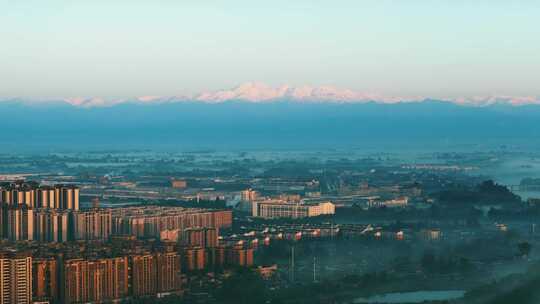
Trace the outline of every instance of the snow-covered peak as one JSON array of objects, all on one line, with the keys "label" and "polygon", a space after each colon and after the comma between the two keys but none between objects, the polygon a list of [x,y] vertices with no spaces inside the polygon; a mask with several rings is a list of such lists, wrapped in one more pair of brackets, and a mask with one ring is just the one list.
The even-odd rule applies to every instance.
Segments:
[{"label": "snow-covered peak", "polygon": [[75,106],[86,107],[95,107],[112,105],[118,103],[117,101],[108,101],[102,98],[96,98],[98,97],[92,98],[77,97],[73,98],[65,98],[63,101]]},{"label": "snow-covered peak", "polygon": [[230,100],[239,100],[252,101],[256,102],[261,101],[276,99],[284,96],[288,88],[289,87],[284,86],[277,88],[272,87],[260,82],[248,82],[229,90],[222,90],[211,92],[206,92],[199,94],[196,98],[196,100],[208,102],[220,102]]},{"label": "snow-covered peak", "polygon": [[490,96],[478,96],[467,98],[458,98],[450,100],[455,103],[460,105],[479,106],[487,106],[496,104],[517,106],[528,105],[540,105],[540,96],[535,97],[533,96],[515,96],[495,95]]},{"label": "snow-covered peak", "polygon": [[202,93],[196,97],[196,100],[210,102],[220,102],[230,100],[240,100],[256,102],[269,101],[280,99],[285,99],[295,101],[322,101],[351,102],[375,101],[388,102],[395,101],[395,98],[389,98],[376,94],[359,92],[348,89],[342,89],[330,86],[313,87],[309,86],[293,87],[286,85],[274,87],[258,82],[248,82],[229,90],[222,90]]}]

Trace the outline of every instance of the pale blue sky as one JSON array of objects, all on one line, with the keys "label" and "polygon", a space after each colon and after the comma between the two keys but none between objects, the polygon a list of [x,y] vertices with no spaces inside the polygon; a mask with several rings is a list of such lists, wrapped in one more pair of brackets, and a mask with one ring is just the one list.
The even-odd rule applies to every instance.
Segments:
[{"label": "pale blue sky", "polygon": [[329,85],[396,96],[411,96],[450,97],[498,94],[540,96],[540,1],[404,0],[400,1],[318,1],[314,0],[226,1],[185,0],[169,1],[0,1],[0,96],[53,97],[95,96],[118,97],[149,95],[170,95],[228,88],[247,81],[261,81],[273,85]]}]

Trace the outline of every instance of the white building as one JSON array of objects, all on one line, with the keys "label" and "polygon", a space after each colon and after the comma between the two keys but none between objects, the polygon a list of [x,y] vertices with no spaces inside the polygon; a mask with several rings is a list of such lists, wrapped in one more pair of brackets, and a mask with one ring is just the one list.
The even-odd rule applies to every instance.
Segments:
[{"label": "white building", "polygon": [[311,204],[299,202],[297,203],[288,202],[280,200],[267,200],[265,201],[259,201],[253,202],[252,214],[254,217],[271,218],[300,218],[334,214],[335,212],[335,205],[330,202],[324,202]]}]

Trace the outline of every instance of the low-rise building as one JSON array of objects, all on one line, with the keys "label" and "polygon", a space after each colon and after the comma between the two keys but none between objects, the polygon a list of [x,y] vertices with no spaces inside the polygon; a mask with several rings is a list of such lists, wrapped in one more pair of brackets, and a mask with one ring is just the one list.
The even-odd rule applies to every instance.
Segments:
[{"label": "low-rise building", "polygon": [[298,202],[298,203],[279,200],[268,200],[262,201],[253,202],[253,207],[252,214],[254,217],[271,218],[298,218],[311,217],[323,215],[330,215],[335,213],[335,206],[332,202],[306,203]]}]

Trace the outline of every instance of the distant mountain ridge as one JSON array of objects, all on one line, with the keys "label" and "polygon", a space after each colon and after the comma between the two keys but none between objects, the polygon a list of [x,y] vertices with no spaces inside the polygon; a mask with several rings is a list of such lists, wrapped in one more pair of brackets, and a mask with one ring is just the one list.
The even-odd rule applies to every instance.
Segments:
[{"label": "distant mountain ridge", "polygon": [[284,99],[266,102],[248,102],[240,100],[229,100],[217,102],[201,102],[196,100],[149,102],[122,102],[107,106],[95,106],[73,105],[66,102],[28,103],[23,100],[14,99],[0,103],[0,129],[2,133],[0,140],[0,153],[21,150],[68,150],[145,148],[168,149],[208,148],[213,149],[322,149],[370,147],[382,152],[390,147],[397,149],[442,147],[446,149],[465,144],[483,149],[501,145],[532,145],[536,149],[540,148],[540,105],[512,106],[508,104],[496,103],[480,107],[463,106],[453,103],[428,99],[421,102],[388,103],[366,102],[358,103],[320,102],[306,103]]},{"label": "distant mountain ridge", "polygon": [[[248,82],[231,89],[214,91],[191,95],[161,96],[143,96],[131,98],[115,99],[107,99],[98,97],[84,98],[85,97],[48,99],[42,101],[20,98],[0,98],[0,101],[14,101],[31,104],[38,103],[48,104],[55,103],[66,103],[74,106],[86,108],[95,107],[108,107],[126,103],[147,104],[155,104],[189,102],[201,102],[213,104],[231,101],[239,101],[255,103],[262,103],[286,101],[304,103],[363,103],[372,102],[388,104],[414,102],[422,102],[431,99],[426,97],[391,97],[373,93],[368,93],[328,86],[313,87],[309,86],[294,87],[286,85],[275,87],[259,82]],[[540,105],[540,96],[527,96],[523,97],[494,95],[481,97],[459,98],[445,98],[440,101],[466,106],[487,106],[499,104],[516,106],[529,105]]]}]

